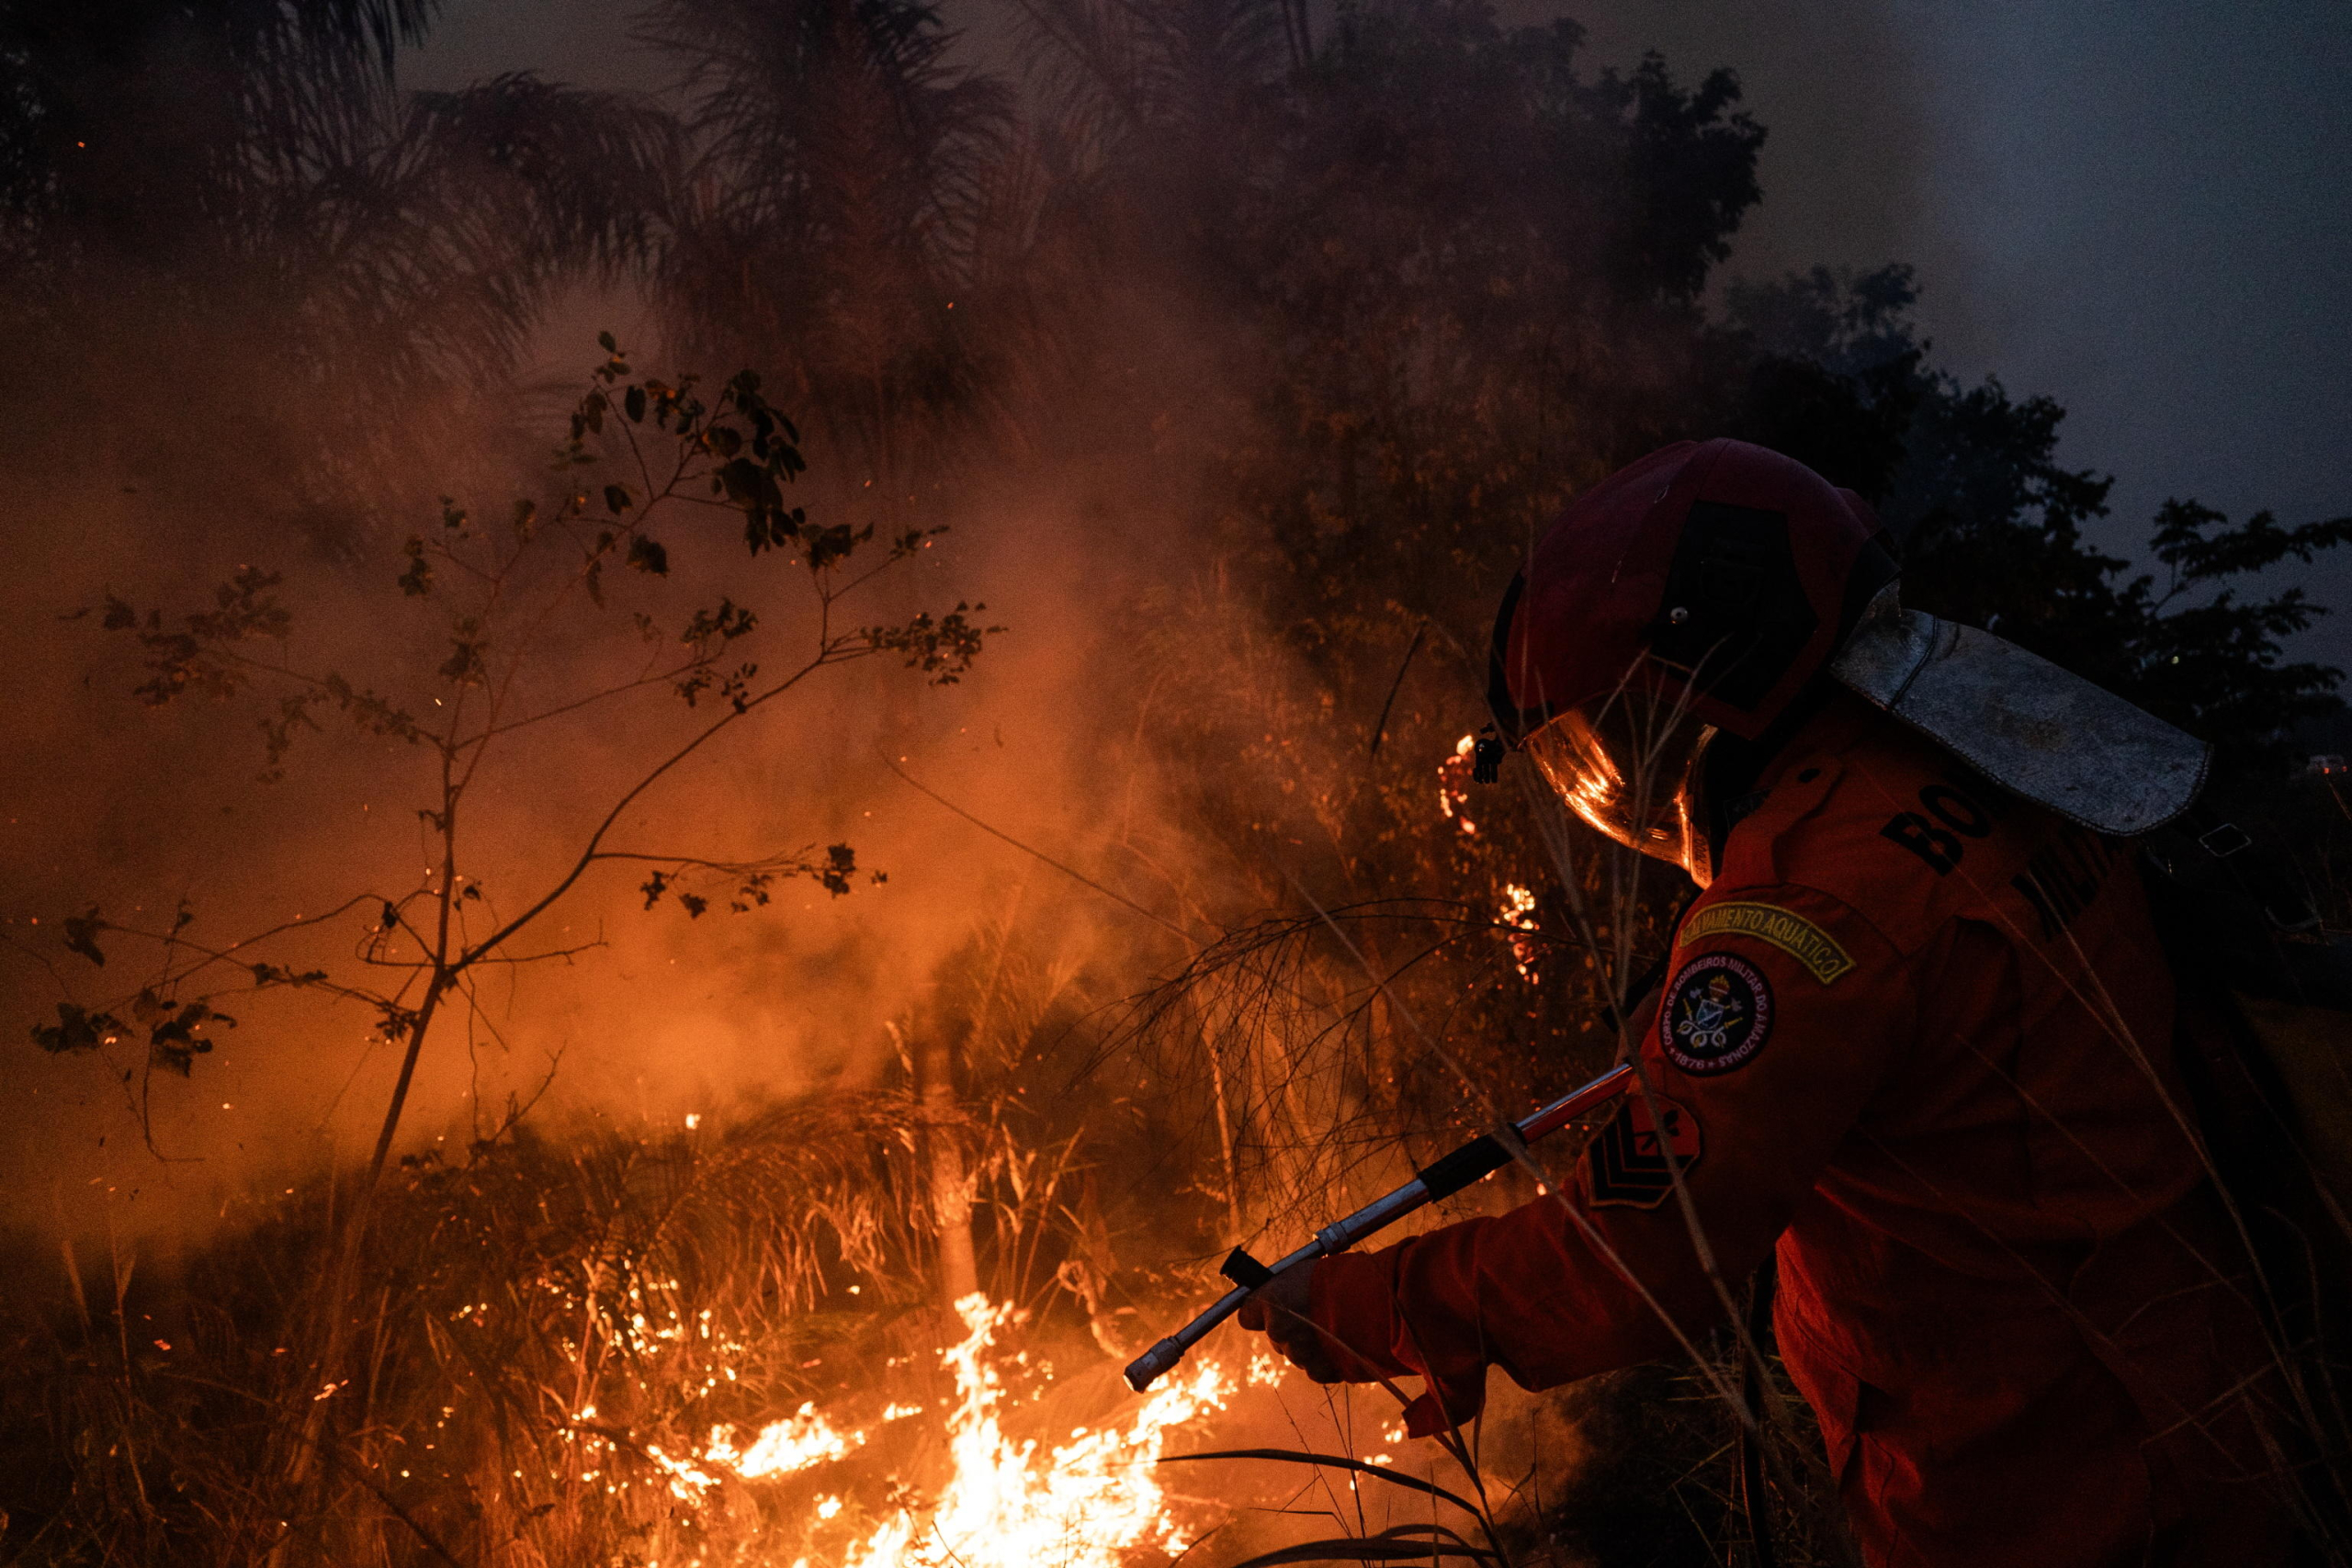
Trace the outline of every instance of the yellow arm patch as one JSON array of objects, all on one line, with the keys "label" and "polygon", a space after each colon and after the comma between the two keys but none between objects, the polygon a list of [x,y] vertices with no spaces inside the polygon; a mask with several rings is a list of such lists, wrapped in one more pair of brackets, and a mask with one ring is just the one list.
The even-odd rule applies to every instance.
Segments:
[{"label": "yellow arm patch", "polygon": [[1819,982],[1827,986],[1856,966],[1854,961],[1836,941],[1813,922],[1788,909],[1758,902],[1727,901],[1704,907],[1685,920],[1677,937],[1677,947],[1685,947],[1708,935],[1725,934],[1750,937],[1778,948],[1796,959]]}]

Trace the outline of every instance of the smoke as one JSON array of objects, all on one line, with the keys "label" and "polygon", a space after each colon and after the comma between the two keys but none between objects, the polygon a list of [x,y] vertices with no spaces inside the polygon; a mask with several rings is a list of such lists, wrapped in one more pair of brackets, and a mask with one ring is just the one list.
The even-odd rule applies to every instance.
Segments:
[{"label": "smoke", "polygon": [[[889,880],[834,899],[808,881],[783,884],[774,907],[741,915],[640,908],[643,867],[606,867],[517,952],[583,951],[483,980],[478,1015],[447,1020],[429,1047],[402,1149],[465,1141],[552,1075],[543,1110],[663,1124],[752,1098],[871,1080],[887,1064],[886,1021],[950,1028],[931,1000],[944,960],[983,931],[1080,965],[1127,944],[1136,917],[981,832],[899,782],[885,756],[975,816],[1067,863],[1096,866],[1110,838],[1157,814],[1154,780],[1102,701],[1121,655],[1111,607],[1132,601],[1181,528],[1129,495],[1049,473],[919,512],[955,529],[866,611],[876,623],[971,598],[1009,630],[959,686],[934,688],[882,663],[832,672],[796,705],[730,738],[624,818],[616,841],[649,852],[729,859],[842,841]],[[403,602],[390,582],[401,559],[379,546],[349,566],[222,518],[212,529],[159,529],[118,486],[91,483],[31,481],[23,570],[10,589],[11,660],[25,702],[7,765],[9,913],[20,921],[94,907],[122,925],[164,923],[182,897],[197,914],[187,937],[214,943],[320,911],[356,891],[395,896],[424,884],[434,850],[416,816],[437,799],[427,751],[342,731],[300,737],[281,784],[252,784],[262,760],[253,701],[143,709],[126,695],[139,672],[92,617],[61,620],[109,588],[140,605],[201,608],[203,588],[245,562],[286,570],[298,618],[288,661],[381,681],[388,653],[434,647],[436,611]],[[366,1145],[398,1057],[364,1009],[281,991],[220,1004],[241,1020],[187,1080],[154,1079],[153,1158],[129,1113],[146,1074],[123,1083],[89,1057],[45,1058],[19,1040],[7,1075],[8,1190],[28,1208],[117,1188],[173,1220]],[[665,689],[615,702],[608,716],[495,755],[469,800],[483,914],[503,919],[554,879],[609,801],[683,734],[691,714]],[[666,622],[725,591],[763,611],[776,663],[791,654],[792,572],[746,573],[732,558],[708,582],[662,584]],[[104,971],[19,926],[82,998],[116,992],[154,955],[129,936],[103,935]],[[348,971],[362,912],[273,961]],[[10,1015],[35,1018],[55,999],[40,967],[19,963],[9,975]],[[814,521],[858,513],[848,486],[817,476],[809,498]],[[1134,536],[1109,539],[1089,520],[1112,510]]]},{"label": "smoke", "polygon": [[[2352,46],[2346,13],[2304,7],[2250,13],[2218,31],[2196,7],[2030,5],[1978,16],[1886,0],[1820,5],[1630,0],[1565,10],[1589,28],[1596,59],[1623,62],[1654,46],[1685,72],[1721,62],[1738,69],[1747,104],[1771,132],[1758,162],[1763,196],[1718,278],[1770,279],[1811,265],[1910,263],[1922,287],[1917,315],[1937,362],[1968,382],[1996,373],[2018,394],[2052,396],[2068,411],[2060,458],[2114,477],[2110,516],[2091,530],[2100,548],[2141,558],[2151,519],[2165,498],[2193,496],[2234,516],[2270,507],[2288,524],[2342,514],[2349,506],[2335,454],[2352,391],[2330,328],[2352,305],[2335,173],[2352,152],[2352,128],[2332,107]],[[2320,603],[2344,603],[2352,568],[2327,557],[2259,580],[2263,592],[2301,582]],[[2298,656],[2352,664],[2352,625],[2337,615],[2296,638]],[[1564,7],[1512,4],[1504,14],[1532,19]]]},{"label": "smoke", "polygon": [[[1230,513],[1233,467],[1294,439],[1232,300],[1151,252],[1152,265],[1084,276],[1134,236],[1048,235],[1042,260],[1088,287],[1045,302],[1084,317],[1001,395],[1009,408],[880,475],[812,422],[803,487],[812,522],[952,529],[848,614],[881,624],[968,599],[1006,627],[960,684],[928,687],[887,660],[830,672],[665,782],[622,819],[619,839],[648,852],[728,860],[846,841],[862,874],[832,898],[807,881],[784,884],[773,906],[688,919],[673,897],[650,910],[638,864],[601,867],[517,952],[558,954],[487,977],[430,1042],[399,1149],[460,1148],[524,1104],[544,1122],[671,1126],[739,1103],[890,1080],[899,1035],[944,1030],[1008,1060],[1039,1039],[1102,1030],[1105,1009],[1188,952],[1166,926],[1203,932],[1286,900],[1293,877],[1358,892],[1366,798],[1391,787],[1427,816],[1430,771],[1476,720],[1475,623],[1491,586],[1462,581],[1418,585],[1389,627],[1314,627],[1333,607],[1268,602],[1263,550],[1235,540],[1279,523]],[[71,417],[28,420],[17,433],[6,646],[26,710],[3,776],[11,818],[2,870],[21,941],[0,997],[12,1019],[110,994],[144,955],[119,935],[99,972],[23,921],[169,919],[185,898],[194,938],[225,942],[347,897],[411,891],[430,874],[430,757],[398,742],[329,731],[299,737],[284,783],[262,786],[253,698],[142,708],[125,694],[141,677],[122,637],[67,618],[107,590],[170,615],[247,564],[282,571],[306,668],[382,671],[430,693],[438,604],[392,587],[407,533],[430,527],[448,492],[486,518],[537,487],[593,333],[615,326],[640,369],[721,378],[739,367],[705,351],[692,367],[661,336],[667,316],[628,287],[587,280],[547,300],[508,394],[492,387],[403,393],[372,465],[305,477],[307,456],[346,441],[354,415],[323,400],[314,420],[281,398],[248,414],[236,389],[284,378],[280,346],[221,288],[178,333],[88,346],[74,385],[125,390],[98,443]],[[359,1006],[274,990],[237,1013],[187,1080],[147,1075],[134,1056],[43,1056],[19,1043],[0,1103],[15,1128],[0,1167],[19,1218],[177,1229],[362,1156],[400,1055]],[[1654,42],[1688,84],[1718,57],[1745,68],[1772,144],[1849,160],[1799,188],[1833,188],[1860,234],[1895,232],[1907,184],[1899,47],[1866,13],[1736,39],[1657,31],[1677,15],[1594,24],[1592,55],[1626,62]],[[697,716],[659,688],[517,742],[470,795],[467,869],[494,920],[552,883],[607,805]],[[679,549],[676,576],[628,583],[629,604],[674,627],[723,593],[756,605],[779,667],[807,626],[787,609],[800,585],[771,558]],[[1830,36],[1889,67],[1852,143],[1810,114],[1831,75]],[[1340,489],[1310,499],[1303,548],[1325,550],[1334,575],[1354,569],[1314,531],[1353,526],[1376,549]],[[347,969],[364,911],[276,960]],[[617,608],[605,634],[582,640],[573,671],[620,670],[635,646]],[[1818,257],[1801,228],[1741,239],[1740,258]],[[1361,756],[1384,695],[1396,704],[1378,783]],[[1309,665],[1316,637],[1386,667],[1355,671]],[[981,822],[1103,886],[1024,852],[901,781],[891,763]],[[1495,482],[1527,487],[1538,510],[1581,469]],[[989,59],[1012,47],[1001,16],[967,44]],[[443,38],[497,57],[460,11]],[[1665,347],[1636,341],[1627,363],[1659,377]],[[1018,964],[1032,982],[1017,999],[990,977]],[[597,52],[590,86],[631,79]],[[1243,820],[1204,832],[1204,803]]]},{"label": "smoke", "polygon": [[[1135,652],[1182,597],[1199,626],[1236,611],[1199,579],[1200,497],[1181,457],[1141,454],[1126,405],[1059,411],[1047,446],[1014,458],[982,441],[933,467],[917,492],[882,496],[815,433],[798,492],[816,527],[839,522],[950,530],[839,612],[851,622],[888,624],[971,600],[1005,628],[960,684],[933,686],[889,657],[829,672],[664,782],[620,821],[621,848],[725,860],[848,842],[861,869],[847,897],[794,880],[750,914],[642,908],[647,864],[605,866],[512,951],[565,954],[482,977],[476,1008],[443,1017],[424,1059],[398,1150],[455,1154],[523,1104],[547,1127],[583,1116],[654,1129],[818,1089],[870,1086],[896,1070],[892,1023],[1019,1054],[1025,1032],[1068,1027],[1184,950],[1133,905],[1182,926],[1205,871],[1170,820],[1158,763],[1135,709]],[[429,703],[448,611],[396,589],[404,534],[434,529],[443,486],[486,520],[547,478],[528,456],[561,434],[561,402],[545,392],[517,396],[491,425],[528,424],[528,437],[447,456],[408,448],[409,484],[330,530],[300,529],[279,479],[227,429],[190,437],[178,397],[152,397],[159,361],[128,353],[82,364],[79,383],[139,389],[96,452],[70,421],[20,426],[5,654],[22,698],[6,764],[6,1014],[17,1023],[137,988],[158,952],[127,934],[103,934],[104,969],[56,948],[56,920],[94,908],[115,923],[165,930],[186,899],[190,940],[220,945],[370,893],[356,911],[269,954],[279,964],[350,974],[376,901],[428,885],[436,850],[418,814],[438,798],[427,750],[356,733],[333,714],[296,739],[281,783],[257,784],[270,692],[148,708],[129,694],[144,674],[127,638],[85,612],[109,592],[175,622],[244,565],[279,571],[295,622],[285,661]],[[17,1033],[0,1083],[0,1174],[19,1223],[182,1234],[368,1150],[400,1059],[366,1007],[279,989],[219,1001],[236,1020],[185,1080],[148,1070],[128,1045],[96,1057],[44,1055]],[[468,800],[477,920],[509,917],[556,879],[608,804],[708,714],[656,687],[495,753]],[[627,671],[641,648],[626,616],[642,607],[670,628],[725,594],[763,613],[761,658],[781,670],[811,636],[805,576],[771,555],[752,562],[726,527],[704,548],[674,532],[672,581],[620,574],[612,611],[544,676],[548,694]],[[555,302],[517,382],[576,381],[600,322],[635,323],[637,367],[675,375],[642,302],[593,288]],[[956,958],[1011,952],[1044,973],[1034,996],[973,1000],[956,990]],[[1204,328],[1158,302],[1125,347],[1172,366]],[[1114,898],[1007,844],[899,780],[890,763],[986,824],[1117,890]],[[268,358],[225,345],[204,334],[219,387]],[[191,448],[186,466],[151,460],[164,440]]]}]

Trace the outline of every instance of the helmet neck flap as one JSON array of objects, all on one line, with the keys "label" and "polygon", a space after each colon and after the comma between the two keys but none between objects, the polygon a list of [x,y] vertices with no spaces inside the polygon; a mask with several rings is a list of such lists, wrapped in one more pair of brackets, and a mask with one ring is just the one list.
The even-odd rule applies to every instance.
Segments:
[{"label": "helmet neck flap", "polygon": [[1838,682],[1925,736],[2002,787],[2097,833],[2137,838],[2187,812],[2204,784],[2210,767],[2211,747],[2093,683],[1990,633],[1902,608],[1894,583],[1878,592],[1854,634],[1827,668]]}]

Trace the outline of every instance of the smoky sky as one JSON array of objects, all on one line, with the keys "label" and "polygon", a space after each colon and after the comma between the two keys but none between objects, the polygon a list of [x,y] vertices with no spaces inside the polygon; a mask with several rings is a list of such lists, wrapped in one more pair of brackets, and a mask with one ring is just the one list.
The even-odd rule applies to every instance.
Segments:
[{"label": "smoky sky", "polygon": [[[2290,523],[2352,512],[2352,114],[2342,85],[2352,76],[2352,5],[2340,0],[2222,6],[2171,0],[2037,0],[1962,7],[1919,0],[1610,0],[1577,6],[1508,0],[1497,11],[1511,24],[1570,16],[1588,28],[1595,63],[1628,65],[1654,48],[1686,83],[1720,64],[1738,71],[1747,107],[1770,131],[1759,169],[1765,197],[1738,238],[1724,276],[1770,276],[1809,265],[1914,264],[1936,361],[1968,382],[1996,373],[2014,394],[2049,394],[2067,407],[2061,458],[2116,476],[2112,514],[2097,542],[2131,555],[2164,498],[2191,495],[2236,515],[2268,506]],[[594,85],[657,89],[664,68],[628,41],[629,0],[452,0],[433,39],[404,64],[410,85],[436,86],[516,68]],[[2310,570],[2311,592],[2345,611],[2312,635],[2305,650],[2352,667],[2352,561]],[[1003,64],[1003,0],[949,0],[974,59]]]},{"label": "smoky sky", "polygon": [[[1936,361],[1968,382],[1996,373],[2014,394],[2048,394],[2066,407],[2062,459],[2116,476],[2102,547],[2132,555],[2165,498],[2191,495],[2236,515],[2268,506],[2290,523],[2352,513],[2352,117],[2342,85],[2352,73],[2352,6],[2337,0],[2236,6],[2052,0],[1962,7],[1911,0],[1860,5],[1802,0],[1642,0],[1564,10],[1588,25],[1599,58],[1623,62],[1655,47],[1686,77],[1716,63],[1738,70],[1748,107],[1770,131],[1760,163],[1765,201],[1747,221],[1726,270],[1758,276],[1814,264],[1913,263]],[[2352,561],[2312,570],[2312,593],[2345,609],[2310,639],[2318,656],[2352,665]],[[1564,8],[1520,4],[1505,14],[1532,19]]]}]

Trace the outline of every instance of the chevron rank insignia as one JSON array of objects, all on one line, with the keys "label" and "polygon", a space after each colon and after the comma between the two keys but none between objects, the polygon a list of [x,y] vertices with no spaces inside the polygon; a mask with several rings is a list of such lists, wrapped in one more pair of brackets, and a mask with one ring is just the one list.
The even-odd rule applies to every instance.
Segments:
[{"label": "chevron rank insignia", "polygon": [[1685,1108],[1666,1098],[1655,1097],[1655,1107],[1667,1130],[1662,1137],[1651,1114],[1652,1101],[1636,1089],[1590,1145],[1587,1156],[1589,1205],[1656,1209],[1674,1190],[1668,1155],[1687,1172],[1702,1158],[1704,1145],[1697,1119]]}]

